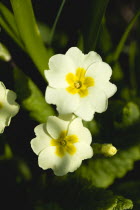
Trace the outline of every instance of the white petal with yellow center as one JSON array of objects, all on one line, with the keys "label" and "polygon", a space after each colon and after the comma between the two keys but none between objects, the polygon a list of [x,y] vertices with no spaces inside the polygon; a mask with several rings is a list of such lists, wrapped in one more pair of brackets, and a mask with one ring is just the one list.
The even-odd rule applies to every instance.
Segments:
[{"label": "white petal with yellow center", "polygon": [[[95,111],[99,113],[103,112],[107,109],[108,103],[108,99],[115,93],[117,89],[115,85],[109,82],[112,74],[112,70],[110,66],[106,63],[102,61],[101,57],[96,53],[92,51],[84,55],[77,47],[71,47],[66,53],[66,54],[62,56],[66,58],[65,63],[63,60],[62,64],[63,68],[60,70],[59,66],[61,66],[57,60],[55,65],[55,59],[50,62],[52,62],[52,66],[49,71],[51,73],[45,73],[49,83],[49,87],[47,87],[45,98],[47,103],[51,104],[55,104],[57,107],[57,111],[61,114],[68,114],[73,113],[81,118],[86,121],[90,121],[93,119]],[[54,77],[47,77],[47,74],[52,74]],[[72,62],[72,65],[68,62],[69,58]],[[59,75],[56,73],[58,65],[59,71],[58,69]],[[61,58],[59,62],[61,63]],[[52,78],[55,77],[55,79]]]},{"label": "white petal with yellow center", "polygon": [[[45,124],[40,125],[35,128],[36,138],[32,139],[31,142],[31,146],[33,150],[37,155],[38,153],[38,163],[41,168],[45,170],[51,168],[57,176],[62,176],[68,173],[68,172],[72,172],[79,168],[82,162],[82,160],[92,157],[93,153],[92,149],[90,145],[91,141],[91,135],[88,129],[84,127],[83,128],[82,120],[80,119],[75,118],[71,117],[72,120],[70,121],[63,120],[59,118],[53,116],[49,116],[48,119],[47,123]],[[46,134],[46,138],[45,140],[45,135],[43,134]]]}]

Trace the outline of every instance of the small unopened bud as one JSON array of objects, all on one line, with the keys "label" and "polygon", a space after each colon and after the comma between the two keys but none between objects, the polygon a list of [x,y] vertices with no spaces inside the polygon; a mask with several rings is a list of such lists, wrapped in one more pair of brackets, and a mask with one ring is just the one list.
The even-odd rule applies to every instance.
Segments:
[{"label": "small unopened bud", "polygon": [[106,156],[114,156],[117,152],[116,146],[115,148],[112,144],[103,144],[101,148],[101,153],[105,155]]}]

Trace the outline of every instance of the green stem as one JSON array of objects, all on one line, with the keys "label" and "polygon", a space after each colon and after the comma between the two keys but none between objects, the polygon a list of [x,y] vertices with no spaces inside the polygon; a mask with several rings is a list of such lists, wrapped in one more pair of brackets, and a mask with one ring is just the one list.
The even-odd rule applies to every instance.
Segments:
[{"label": "green stem", "polygon": [[114,54],[113,60],[116,61],[118,60],[121,52],[124,46],[126,40],[132,28],[140,14],[140,10],[139,10],[130,22],[127,27],[123,35],[122,36],[120,41],[118,45]]},{"label": "green stem", "polygon": [[51,31],[49,41],[50,46],[51,45],[53,38],[56,26],[60,16],[65,3],[65,0],[62,0],[62,2],[60,6],[59,10],[56,17]]},{"label": "green stem", "polygon": [[40,35],[40,33],[37,26],[34,14],[32,7],[31,0],[10,0],[14,13],[15,19],[21,38],[22,39],[24,43],[28,53],[37,67],[39,71],[42,75],[44,78],[44,70],[48,68],[48,61],[49,57],[48,52],[47,52]]}]

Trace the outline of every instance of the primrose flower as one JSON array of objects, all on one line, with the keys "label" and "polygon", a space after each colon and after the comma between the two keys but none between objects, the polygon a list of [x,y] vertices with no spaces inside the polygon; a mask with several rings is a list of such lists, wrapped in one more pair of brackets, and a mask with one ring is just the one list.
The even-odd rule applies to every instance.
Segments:
[{"label": "primrose flower", "polygon": [[45,98],[47,103],[56,105],[58,110],[59,114],[68,114],[73,113],[81,118],[86,121],[91,121],[93,117],[95,112],[99,113],[103,112],[107,109],[108,103],[108,98],[112,96],[117,90],[116,86],[109,81],[112,74],[112,69],[107,63],[103,62],[101,58],[96,52],[92,51],[84,55],[77,47],[72,47],[67,51],[65,55],[59,54],[52,56],[49,61],[49,66],[50,70],[44,72],[47,80],[48,80],[49,85],[46,90]]},{"label": "primrose flower", "polygon": [[72,172],[76,170],[81,164],[83,159],[87,159],[92,157],[93,153],[92,147],[90,145],[92,140],[90,132],[87,128],[83,127],[82,120],[79,118],[75,118],[70,121],[63,120],[59,118],[54,116],[49,116],[48,119],[47,123],[38,125],[35,129],[36,138],[32,139],[31,142],[31,147],[35,153],[40,157],[38,157],[38,161],[39,167],[40,167],[45,170],[51,168],[54,172],[54,174],[58,176],[62,176],[68,173],[68,172]]},{"label": "primrose flower", "polygon": [[16,95],[13,91],[6,89],[6,88],[2,82],[0,82],[0,133],[3,133],[5,126],[9,126],[11,119],[11,118],[17,114],[19,110],[19,105],[15,102],[16,96]]}]

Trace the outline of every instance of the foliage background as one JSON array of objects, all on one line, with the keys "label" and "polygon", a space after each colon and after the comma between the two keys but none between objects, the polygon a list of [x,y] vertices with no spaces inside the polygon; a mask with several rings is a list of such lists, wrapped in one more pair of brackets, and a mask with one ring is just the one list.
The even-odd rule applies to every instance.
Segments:
[{"label": "foliage background", "polygon": [[[109,1],[98,0],[78,1],[66,0],[50,1],[32,0],[33,8],[43,41],[47,49],[44,54],[37,42],[29,42],[29,35],[22,37],[31,25],[27,17],[15,13],[19,10],[14,11],[15,15],[15,21],[25,22],[25,24],[21,24],[19,41],[26,50],[22,50],[21,48],[6,31],[7,27],[3,26],[3,21],[8,24],[9,29],[12,20],[7,14],[4,5],[13,13],[14,4],[15,0],[1,0],[0,5],[0,26],[1,24],[0,41],[7,47],[13,59],[9,62],[0,61],[1,81],[3,81],[7,88],[14,90],[17,94],[17,101],[21,106],[20,111],[17,116],[13,118],[10,126],[6,128],[4,133],[0,135],[0,169],[1,203],[2,209],[6,210],[10,208],[32,210],[58,210],[62,209],[85,210],[116,210],[129,209],[140,210],[140,204],[140,124],[140,73],[139,69],[140,51],[140,0]],[[44,100],[44,95],[47,83],[42,76],[42,68],[43,64],[47,68],[48,59],[54,53],[64,53],[72,46],[77,46],[86,53],[91,50],[94,50],[100,54],[102,58],[112,66],[113,72],[112,82],[116,84],[118,88],[117,92],[109,101],[109,105],[108,110],[104,113],[95,115],[95,119],[91,122],[85,124],[91,131],[93,135],[93,143],[111,143],[118,148],[118,153],[113,157],[107,157],[100,155],[96,155],[90,160],[86,160],[79,169],[75,172],[62,177],[55,177],[51,170],[44,171],[38,167],[36,155],[32,151],[30,145],[30,141],[34,136],[34,127],[41,122],[45,122],[47,116],[55,113],[55,107],[51,107],[46,104]],[[50,36],[55,19],[63,2],[64,4],[55,29],[54,36]],[[28,5],[29,0],[21,0],[20,4]],[[20,27],[16,22],[15,27]],[[24,8],[20,8],[21,13]],[[39,65],[35,62],[39,60]],[[46,52],[47,56],[43,56]]]}]

